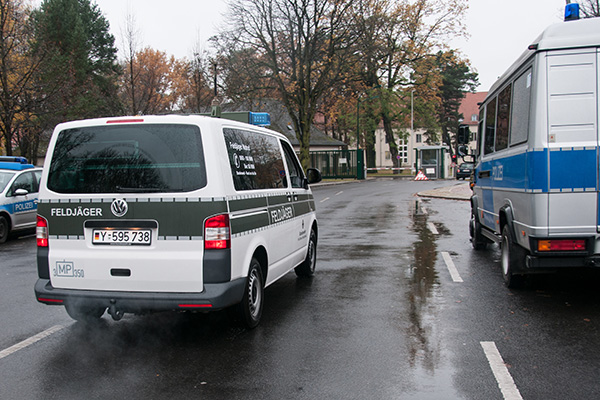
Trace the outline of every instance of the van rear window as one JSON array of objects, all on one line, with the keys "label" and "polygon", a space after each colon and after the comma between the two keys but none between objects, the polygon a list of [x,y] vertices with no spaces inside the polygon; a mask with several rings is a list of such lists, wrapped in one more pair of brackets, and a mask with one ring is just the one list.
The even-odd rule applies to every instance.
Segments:
[{"label": "van rear window", "polygon": [[64,130],[59,133],[49,169],[48,189],[60,193],[147,193],[186,192],[200,189],[206,185],[206,171],[200,131],[196,125],[166,124],[136,124],[128,125],[86,127]]}]

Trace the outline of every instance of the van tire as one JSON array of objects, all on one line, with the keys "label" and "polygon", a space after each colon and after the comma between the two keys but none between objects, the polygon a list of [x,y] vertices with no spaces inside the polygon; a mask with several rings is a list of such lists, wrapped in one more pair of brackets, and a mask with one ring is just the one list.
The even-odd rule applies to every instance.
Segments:
[{"label": "van tire", "polygon": [[472,245],[475,250],[486,250],[488,243],[488,239],[482,235],[481,231],[482,229],[481,225],[478,220],[477,216],[473,212],[472,214],[470,224],[470,231],[471,241]]},{"label": "van tire", "polygon": [[317,238],[315,230],[311,229],[310,237],[309,239],[306,258],[302,263],[295,268],[295,272],[298,277],[310,277],[314,275],[315,270],[316,266],[317,246]]},{"label": "van tire", "polygon": [[508,225],[505,225],[502,231],[501,252],[501,262],[503,277],[505,284],[508,288],[517,288],[523,285],[524,275],[517,273],[524,269],[526,251],[520,246],[513,241],[511,230]]},{"label": "van tire", "polygon": [[9,234],[9,225],[8,221],[5,216],[0,216],[0,244],[5,243],[8,238]]},{"label": "van tire", "polygon": [[249,329],[255,328],[259,323],[262,315],[264,300],[264,285],[260,263],[254,256],[251,261],[247,280],[242,300],[238,306],[239,313],[243,326]]},{"label": "van tire", "polygon": [[101,307],[83,306],[70,304],[66,303],[65,306],[66,311],[71,318],[77,321],[84,322],[92,322],[101,318],[105,311],[107,307]]}]

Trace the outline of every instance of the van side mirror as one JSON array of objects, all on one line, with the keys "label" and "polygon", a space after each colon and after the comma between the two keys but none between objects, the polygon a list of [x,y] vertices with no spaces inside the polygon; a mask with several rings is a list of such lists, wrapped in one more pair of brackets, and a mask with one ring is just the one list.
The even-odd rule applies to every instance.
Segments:
[{"label": "van side mirror", "polygon": [[320,182],[322,180],[322,176],[320,171],[318,169],[314,168],[308,168],[306,172],[307,174],[307,184],[311,184]]},{"label": "van side mirror", "polygon": [[468,125],[461,124],[463,125],[459,125],[457,135],[457,143],[460,145],[465,145],[469,143],[470,139],[470,130]]}]

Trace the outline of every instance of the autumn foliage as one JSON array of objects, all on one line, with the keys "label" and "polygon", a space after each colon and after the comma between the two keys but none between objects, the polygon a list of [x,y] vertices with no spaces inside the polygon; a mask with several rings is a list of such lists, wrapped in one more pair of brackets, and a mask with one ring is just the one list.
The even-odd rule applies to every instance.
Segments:
[{"label": "autumn foliage", "polygon": [[[179,59],[147,46],[139,49],[133,18],[128,19],[122,59],[118,59],[115,38],[110,34],[107,20],[92,0],[43,0],[38,9],[28,9],[22,0],[0,0],[0,113],[1,153],[19,152],[35,160],[40,142],[55,124],[64,120],[126,114],[196,113],[209,111],[216,90],[221,101],[236,102],[269,98],[283,104],[301,147],[300,157],[304,167],[308,167],[310,134],[315,124],[328,134],[351,145],[367,149],[367,161],[373,162],[374,131],[379,126],[383,127],[393,155],[397,138],[407,134],[405,127],[411,125],[410,101],[412,93],[415,126],[440,127],[445,93],[450,84],[442,61],[451,59],[463,74],[471,73],[468,61],[446,47],[447,38],[466,34],[460,16],[466,11],[466,0],[229,0],[228,23],[211,42],[212,51],[195,51],[191,57]],[[473,88],[460,80],[456,94]]]}]

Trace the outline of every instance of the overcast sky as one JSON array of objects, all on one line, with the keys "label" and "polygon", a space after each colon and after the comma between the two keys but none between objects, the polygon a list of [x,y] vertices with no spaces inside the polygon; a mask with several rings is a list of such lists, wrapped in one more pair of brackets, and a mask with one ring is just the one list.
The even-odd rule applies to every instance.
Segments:
[{"label": "overcast sky", "polygon": [[[450,46],[461,50],[465,57],[471,60],[472,66],[480,75],[479,91],[487,91],[494,82],[544,29],[548,25],[562,21],[566,0],[468,0],[469,9],[464,17],[470,37],[468,40],[453,40]],[[148,46],[168,53],[178,58],[190,57],[197,43],[202,48],[208,48],[208,39],[215,34],[219,26],[224,23],[225,2],[221,0],[94,0],[108,19],[118,47],[122,47],[122,33],[127,12],[134,14],[143,47]],[[42,0],[34,0],[39,4]]]}]

